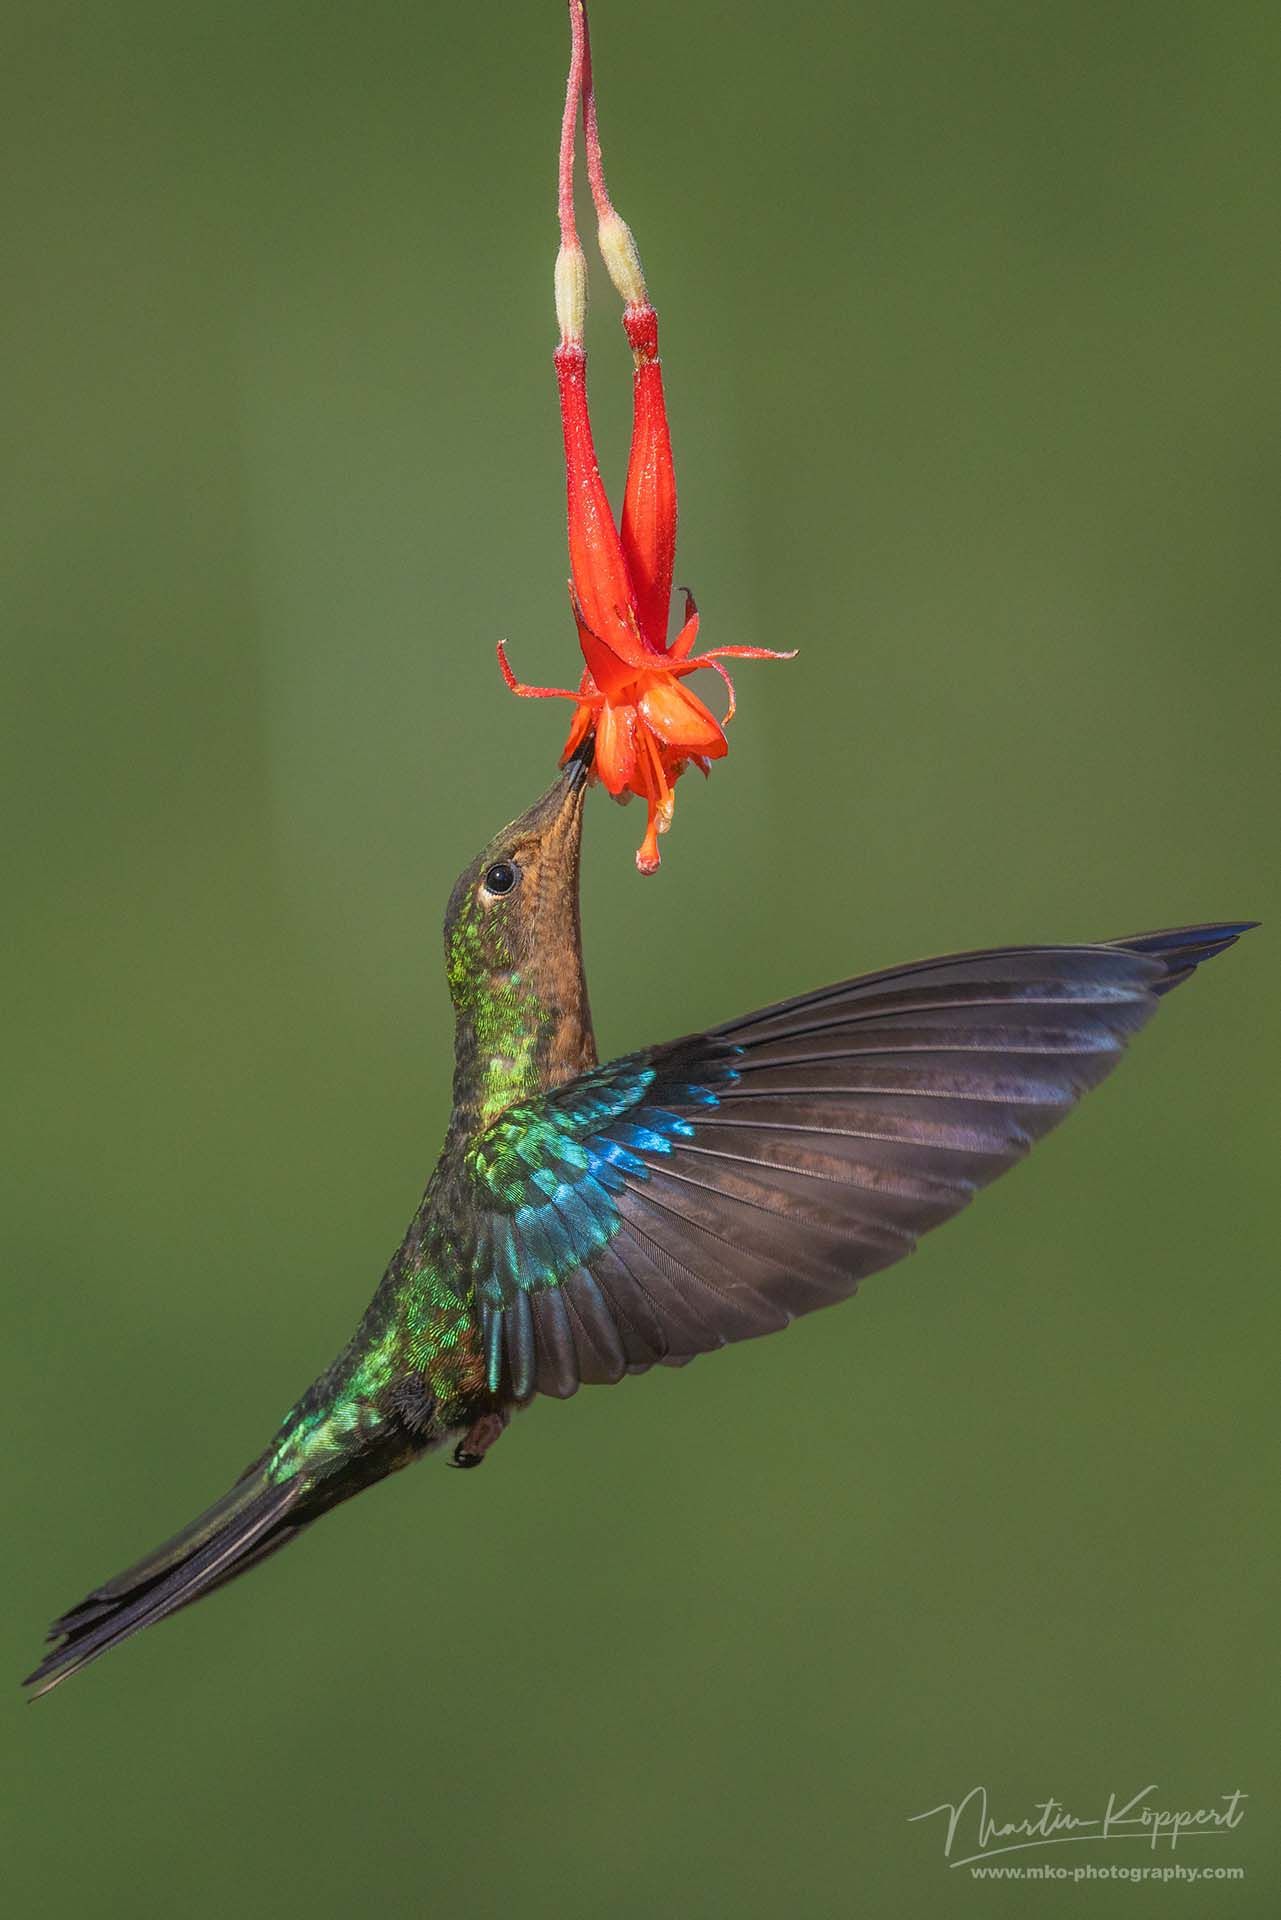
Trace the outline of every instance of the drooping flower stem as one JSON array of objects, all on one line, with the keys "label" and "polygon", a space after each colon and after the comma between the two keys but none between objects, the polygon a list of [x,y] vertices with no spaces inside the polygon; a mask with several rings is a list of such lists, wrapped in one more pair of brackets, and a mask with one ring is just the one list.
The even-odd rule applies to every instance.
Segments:
[{"label": "drooping flower stem", "polygon": [[559,251],[556,266],[556,296],[560,341],[555,357],[566,466],[569,544],[575,612],[589,670],[600,670],[595,684],[606,694],[618,690],[618,661],[598,644],[589,651],[592,636],[608,632],[633,597],[625,556],[597,461],[587,401],[584,332],[586,312],[586,261],[578,235],[574,203],[575,144],[579,112],[583,111],[590,180],[612,215],[605,187],[591,77],[590,37],[583,0],[569,0],[571,54],[560,140],[558,178]]},{"label": "drooping flower stem", "polygon": [[581,49],[582,112],[587,176],[597,217],[599,249],[613,283],[624,302],[623,325],[633,352],[633,427],[620,529],[622,545],[636,593],[637,613],[642,633],[657,649],[666,645],[677,523],[677,498],[661,366],[658,357],[658,316],[649,298],[639,255],[631,230],[614,207],[605,177],[588,23],[581,0],[570,0],[571,30]]},{"label": "drooping flower stem", "polygon": [[[785,657],[757,647],[730,646],[694,653],[699,617],[688,594],[684,625],[669,647],[667,638],[676,536],[677,497],[658,343],[658,325],[632,233],[612,203],[605,178],[585,0],[569,0],[571,54],[558,157],[559,248],[554,276],[559,343],[554,356],[564,439],[571,597],[585,668],[578,690],[532,687],[518,681],[499,645],[500,666],[509,688],[525,697],[572,699],[577,706],[563,758],[577,751],[593,729],[592,770],[616,799],[635,793],[646,801],[647,823],[636,865],[645,873],[659,866],[657,838],[671,824],[676,780],[691,762],[704,771],[728,751],[723,726],[683,682],[708,667],[725,679],[733,715],[733,687],[721,662],[725,657]],[[622,512],[615,522],[599,470],[587,403],[585,337],[588,275],[574,207],[575,145],[580,113],[600,254],[623,305],[623,325],[633,355],[633,425]]]},{"label": "drooping flower stem", "polygon": [[580,0],[570,0],[571,56],[561,128],[558,179],[558,215],[561,241],[555,268],[555,294],[561,346],[583,344],[587,298],[587,262],[578,236],[574,203],[574,164],[577,122],[580,108],[585,63],[589,59],[585,16]]}]

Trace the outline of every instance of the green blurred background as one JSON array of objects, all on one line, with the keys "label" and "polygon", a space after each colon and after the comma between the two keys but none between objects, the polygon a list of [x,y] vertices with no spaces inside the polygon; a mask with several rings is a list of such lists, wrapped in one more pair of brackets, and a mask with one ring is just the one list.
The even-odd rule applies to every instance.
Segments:
[{"label": "green blurred background", "polygon": [[[590,805],[585,939],[602,1048],[617,1052],[847,973],[957,946],[1103,936],[1222,913],[1274,923],[1178,997],[1119,1077],[1021,1174],[843,1311],[691,1367],[529,1412],[480,1476],[423,1467],[344,1509],[286,1556],[25,1712],[8,1692],[5,1905],[13,1914],[706,1916],[1188,1912],[1276,1912],[1275,1620],[1277,711],[1276,9],[1228,3],[777,6],[598,0],[595,39],[610,175],[661,306],[683,511],[678,577],[697,586],[708,641],[800,646],[792,667],[744,667],[729,765],[685,787],[657,881],[633,872],[639,813]],[[547,782],[567,713],[507,698],[492,653],[500,634],[530,680],[574,674],[550,349],[554,150],[566,51],[560,5],[42,4],[5,9],[6,696],[8,1511],[7,1675],[32,1665],[47,1618],[219,1493],[347,1335],[418,1196],[446,1115],[451,1038],[437,930],[456,870]],[[983,1782],[1007,1819],[1052,1794],[1084,1816],[1154,1781],[1167,1806],[1252,1795],[1233,1841],[1187,1840],[1177,1860],[1248,1865],[1243,1886],[990,1889],[944,1867],[939,1828],[908,1817]],[[629,367],[611,295],[593,320],[594,403],[609,473],[624,459]],[[1130,1864],[1135,1844],[1068,1856]]]}]

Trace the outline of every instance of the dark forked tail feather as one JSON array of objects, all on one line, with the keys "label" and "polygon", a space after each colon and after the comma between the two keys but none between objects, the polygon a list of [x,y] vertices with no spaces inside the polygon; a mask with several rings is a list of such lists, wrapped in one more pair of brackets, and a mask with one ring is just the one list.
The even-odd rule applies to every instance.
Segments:
[{"label": "dark forked tail feather", "polygon": [[57,1643],[26,1681],[35,1699],[126,1638],[206,1594],[297,1537],[313,1515],[296,1512],[309,1484],[300,1477],[279,1485],[269,1480],[261,1465],[256,1463],[224,1496],[176,1536],[118,1576],[92,1591],[85,1600],[55,1621],[47,1637]]},{"label": "dark forked tail feather", "polygon": [[340,1375],[341,1360],[305,1394],[272,1443],[221,1498],[170,1540],[103,1585],[54,1622],[46,1638],[55,1643],[25,1683],[37,1698],[127,1638],[227,1583],[298,1537],[318,1516],[417,1457],[422,1441],[394,1419],[375,1436],[352,1432],[345,1451],[329,1451],[285,1477],[273,1476],[268,1463],[277,1463],[300,1411],[320,1405]]}]

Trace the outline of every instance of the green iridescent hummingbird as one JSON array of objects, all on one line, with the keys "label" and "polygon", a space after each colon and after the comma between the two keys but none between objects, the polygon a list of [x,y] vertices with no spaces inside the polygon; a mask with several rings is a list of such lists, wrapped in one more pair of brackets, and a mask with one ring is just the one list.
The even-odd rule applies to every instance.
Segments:
[{"label": "green iridescent hummingbird", "polygon": [[460,876],[446,913],[446,961],[457,1026],[453,1108],[442,1153],[418,1210],[350,1344],[290,1411],[276,1436],[224,1497],[181,1533],[60,1618],[31,1684],[43,1693],[137,1630],[210,1592],[291,1541],[330,1507],[434,1449],[462,1467],[479,1465],[516,1410],[542,1393],[559,1397],[784,1327],[793,1318],[852,1295],[861,1278],[894,1262],[1012,1165],[1108,1072],[1164,994],[1253,923],[1197,926],[1098,945],[1019,947],[933,959],[846,982],[598,1066],[581,956],[578,874],[587,746],[537,804],[497,836]]}]

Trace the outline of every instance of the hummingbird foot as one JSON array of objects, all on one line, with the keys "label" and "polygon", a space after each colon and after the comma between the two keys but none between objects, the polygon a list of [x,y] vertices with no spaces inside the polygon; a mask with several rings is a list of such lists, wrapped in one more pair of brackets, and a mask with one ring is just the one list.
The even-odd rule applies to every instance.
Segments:
[{"label": "hummingbird foot", "polygon": [[485,1414],[475,1421],[454,1449],[450,1463],[455,1468],[470,1469],[479,1466],[487,1453],[506,1429],[510,1416],[506,1409]]}]

